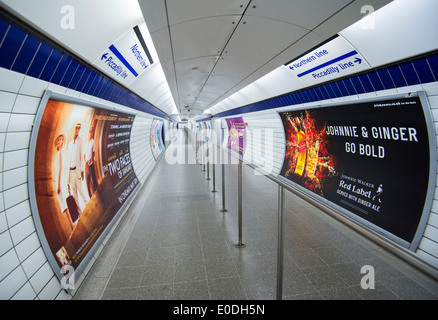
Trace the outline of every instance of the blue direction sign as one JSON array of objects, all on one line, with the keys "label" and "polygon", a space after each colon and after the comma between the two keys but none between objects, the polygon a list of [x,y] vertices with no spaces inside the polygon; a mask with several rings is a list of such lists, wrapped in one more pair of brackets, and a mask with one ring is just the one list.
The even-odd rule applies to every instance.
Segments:
[{"label": "blue direction sign", "polygon": [[340,36],[336,38],[313,51],[290,63],[286,66],[306,85],[312,85],[341,77],[367,69],[369,66],[365,61],[358,51],[353,48],[345,39]]},{"label": "blue direction sign", "polygon": [[135,79],[151,65],[149,55],[145,52],[144,47],[141,43],[139,38],[134,30],[130,30],[116,41],[116,42],[108,47],[95,62],[96,65],[114,79],[119,81],[127,85],[131,84]]}]

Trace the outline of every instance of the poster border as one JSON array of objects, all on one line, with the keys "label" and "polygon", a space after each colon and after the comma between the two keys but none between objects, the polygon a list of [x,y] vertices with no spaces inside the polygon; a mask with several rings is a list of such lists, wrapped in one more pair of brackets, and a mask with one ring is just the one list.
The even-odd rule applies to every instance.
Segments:
[{"label": "poster border", "polygon": [[[40,101],[32,128],[29,147],[28,160],[28,186],[29,200],[31,212],[38,238],[47,260],[58,280],[62,283],[62,279],[71,277],[70,273],[67,275],[63,274],[52,252],[45,234],[41,220],[36,200],[34,172],[35,166],[35,154],[37,141],[42,118],[48,102],[51,99],[64,102],[78,104],[87,107],[125,113],[135,117],[137,114],[120,108],[112,107],[96,102],[84,100],[76,97],[54,92],[50,90],[45,90]],[[78,282],[79,278],[88,266],[94,255],[97,252],[111,230],[119,221],[122,214],[130,204],[130,201],[126,201],[118,210],[110,222],[105,228],[102,233],[97,239],[94,244],[84,257],[78,267],[74,271],[75,281]],[[140,190],[142,183],[139,181],[130,196],[130,198],[134,196]],[[77,288],[64,288],[65,291],[69,293]]]},{"label": "poster border", "polygon": [[[162,141],[163,145],[163,148],[156,158],[153,149],[151,142],[150,144],[151,152],[157,164],[158,162],[166,151],[166,147],[164,141]],[[152,120],[149,132],[149,136],[150,135],[154,127],[153,124],[155,120],[162,121],[162,125],[161,132],[163,132],[164,131],[165,119],[156,117],[153,117]],[[160,139],[162,138],[161,136]],[[150,140],[150,137],[149,138]]]},{"label": "poster border", "polygon": [[[423,208],[418,226],[411,242],[405,240],[371,222],[360,217],[348,210],[327,199],[322,197],[307,189],[295,183],[278,173],[277,178],[294,188],[298,188],[302,192],[335,210],[363,226],[379,234],[405,248],[412,252],[417,250],[422,238],[428,222],[433,203],[436,185],[437,175],[437,150],[436,146],[437,144],[435,128],[428,98],[425,91],[413,91],[415,92],[401,93],[367,98],[318,104],[307,106],[302,105],[296,108],[291,106],[282,108],[276,112],[281,120],[280,113],[292,111],[296,111],[335,107],[341,106],[390,100],[403,99],[418,97],[420,100],[427,130],[429,146],[429,174],[427,190]],[[282,127],[284,140],[286,143],[286,135],[283,124]],[[284,164],[284,156],[286,149],[284,148],[282,167]]]}]

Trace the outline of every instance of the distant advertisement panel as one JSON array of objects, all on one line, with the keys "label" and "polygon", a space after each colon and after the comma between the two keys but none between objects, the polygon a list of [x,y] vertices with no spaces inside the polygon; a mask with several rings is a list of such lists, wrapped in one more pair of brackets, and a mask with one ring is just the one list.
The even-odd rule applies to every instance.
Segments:
[{"label": "distant advertisement panel", "polygon": [[33,182],[28,186],[32,204],[37,206],[32,208],[40,239],[45,239],[48,247],[46,255],[52,255],[59,267],[67,265],[77,269],[139,183],[132,166],[129,144],[134,115],[49,98],[46,104],[42,103],[39,111],[40,121],[32,135],[35,150],[33,162],[33,172],[28,173],[33,176]]},{"label": "distant advertisement panel", "polygon": [[231,150],[237,152],[241,156],[243,156],[245,148],[246,142],[246,137],[245,124],[242,118],[238,117],[239,118],[233,118],[225,119],[228,127],[228,142],[227,147]]},{"label": "distant advertisement panel", "polygon": [[152,123],[150,135],[151,143],[151,147],[154,158],[157,160],[162,151],[163,151],[164,147],[162,136],[163,126],[163,120],[155,119],[154,119]]},{"label": "distant advertisement panel", "polygon": [[209,122],[203,121],[205,122],[201,122],[199,128],[201,135],[201,137],[206,138],[211,138],[211,126],[210,122]]},{"label": "distant advertisement panel", "polygon": [[384,101],[370,102],[286,112],[281,112],[280,116],[283,123],[286,141],[286,148],[283,166],[280,175],[313,192],[359,217],[409,243],[413,240],[422,215],[428,190],[430,173],[430,143],[427,125],[421,101],[418,97],[412,97]]}]

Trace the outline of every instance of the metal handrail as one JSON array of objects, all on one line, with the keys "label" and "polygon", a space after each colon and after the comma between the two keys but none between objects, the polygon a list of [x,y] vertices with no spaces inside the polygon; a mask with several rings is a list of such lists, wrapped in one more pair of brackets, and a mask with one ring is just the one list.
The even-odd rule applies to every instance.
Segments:
[{"label": "metal handrail", "polygon": [[371,240],[384,249],[395,255],[435,280],[438,281],[438,269],[435,268],[422,258],[396,243],[388,239],[371,229],[357,222],[334,208],[329,207],[323,202],[304,192],[295,186],[282,180],[259,167],[251,163],[245,162],[241,156],[234,154],[231,150],[222,148],[219,144],[211,141],[219,150],[227,152],[231,156],[239,159],[239,164],[243,163],[249,167],[257,171],[275,183],[279,185],[278,198],[278,241],[277,264],[277,299],[282,299],[282,293],[283,257],[283,241],[284,237],[283,230],[283,220],[284,188],[288,191],[314,206],[360,234]]}]

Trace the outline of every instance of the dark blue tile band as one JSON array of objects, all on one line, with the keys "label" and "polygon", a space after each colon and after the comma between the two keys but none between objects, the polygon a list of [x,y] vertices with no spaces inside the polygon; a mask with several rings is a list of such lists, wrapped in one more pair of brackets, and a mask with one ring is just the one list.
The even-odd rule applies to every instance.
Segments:
[{"label": "dark blue tile band", "polygon": [[7,69],[11,69],[14,62],[26,36],[24,32],[18,29],[13,26],[10,26],[6,34],[0,49],[0,67]]},{"label": "dark blue tile band", "polygon": [[26,37],[14,62],[11,69],[17,72],[26,74],[29,67],[32,62],[35,55],[38,49],[40,42],[35,39],[31,37]]}]

